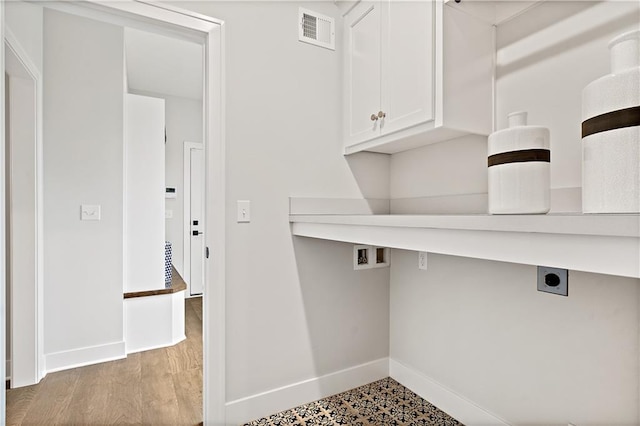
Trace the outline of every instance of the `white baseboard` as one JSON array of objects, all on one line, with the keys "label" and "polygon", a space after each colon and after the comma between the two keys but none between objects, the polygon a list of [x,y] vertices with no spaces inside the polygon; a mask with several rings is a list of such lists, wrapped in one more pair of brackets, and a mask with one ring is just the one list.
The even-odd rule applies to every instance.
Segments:
[{"label": "white baseboard", "polygon": [[81,348],[68,351],[63,351],[49,354],[45,354],[46,372],[48,373],[109,361],[126,358],[125,346],[125,342],[121,341],[103,345]]},{"label": "white baseboard", "polygon": [[226,424],[237,425],[320,399],[387,377],[389,372],[389,362],[388,357],[315,378],[310,379],[226,403]]},{"label": "white baseboard", "polygon": [[395,380],[464,424],[469,425],[509,425],[506,421],[494,415],[421,373],[390,358],[389,363],[389,375]]},{"label": "white baseboard", "polygon": [[8,359],[6,361],[6,371],[5,369],[6,377],[6,381],[10,381],[11,379],[11,374],[12,370],[11,365],[11,361],[12,360]]}]

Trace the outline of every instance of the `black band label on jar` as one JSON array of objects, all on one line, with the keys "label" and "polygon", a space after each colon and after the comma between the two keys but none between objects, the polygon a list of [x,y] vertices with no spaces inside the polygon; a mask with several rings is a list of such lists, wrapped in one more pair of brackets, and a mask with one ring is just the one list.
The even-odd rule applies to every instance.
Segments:
[{"label": "black band label on jar", "polygon": [[546,149],[530,149],[526,150],[520,150],[500,153],[492,155],[488,157],[488,167],[504,164],[512,163],[531,162],[550,162],[550,150]]},{"label": "black band label on jar", "polygon": [[590,118],[582,123],[582,138],[598,133],[628,127],[640,126],[640,106],[636,106],[606,113]]}]

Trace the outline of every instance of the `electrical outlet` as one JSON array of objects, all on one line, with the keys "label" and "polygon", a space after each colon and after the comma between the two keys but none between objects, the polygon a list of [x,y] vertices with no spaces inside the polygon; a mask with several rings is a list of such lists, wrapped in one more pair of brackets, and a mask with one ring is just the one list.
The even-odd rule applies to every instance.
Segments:
[{"label": "electrical outlet", "polygon": [[564,269],[540,266],[538,266],[537,273],[537,287],[538,291],[546,292],[559,295],[568,296],[568,270]]},{"label": "electrical outlet", "polygon": [[427,252],[419,252],[418,255],[418,266],[420,270],[427,270]]}]

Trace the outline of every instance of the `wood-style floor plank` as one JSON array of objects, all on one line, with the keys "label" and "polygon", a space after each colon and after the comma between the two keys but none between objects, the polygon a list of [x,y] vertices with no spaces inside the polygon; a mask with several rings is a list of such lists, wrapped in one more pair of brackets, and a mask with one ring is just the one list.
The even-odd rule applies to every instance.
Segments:
[{"label": "wood-style floor plank", "polygon": [[146,425],[176,425],[180,423],[179,414],[179,407],[171,373],[151,375],[142,382],[142,392],[143,396],[142,403],[142,423]]},{"label": "wood-style floor plank", "polygon": [[179,411],[179,417],[182,423],[188,425],[195,425],[200,423],[202,419],[201,414],[203,410],[202,403],[203,400],[202,395],[203,376],[199,368],[193,370],[185,371],[177,374],[173,374],[172,377],[178,403]]},{"label": "wood-style floor plank", "polygon": [[[47,375],[37,386],[36,394],[21,424],[26,425],[61,425],[66,424],[66,418],[71,400],[80,375],[79,369],[73,369]],[[11,412],[14,407],[7,406],[7,412]],[[13,393],[12,389],[6,393]]]},{"label": "wood-style floor plank", "polygon": [[6,416],[6,422],[7,426],[20,425],[24,418],[35,397],[37,389],[37,386],[28,386],[26,387],[18,388],[11,392],[7,392],[7,396],[6,405],[13,407],[11,411],[7,411]]},{"label": "wood-style floor plank", "polygon": [[202,324],[203,317],[202,312],[202,297],[196,297],[198,298],[193,298],[187,299],[188,306],[194,310],[197,317],[200,321],[200,324]]},{"label": "wood-style floor plank", "polygon": [[101,424],[105,425],[118,424],[142,424],[141,409],[140,358],[138,354],[134,354],[126,359],[80,368],[80,376],[69,407],[66,423],[71,424]]},{"label": "wood-style floor plank", "polygon": [[109,394],[108,383],[101,379],[102,372],[99,370],[104,366],[96,365],[86,367],[80,368],[80,375],[70,402],[68,408],[65,412],[65,416],[62,421],[63,424],[88,424],[91,422],[98,424],[112,424],[108,412],[115,411],[116,407],[109,407]]},{"label": "wood-style floor plank", "polygon": [[170,368],[168,356],[165,349],[161,349],[157,350],[152,350],[139,353],[141,362],[141,374],[142,380],[146,380],[151,377],[161,372],[163,373],[168,372]]},{"label": "wood-style floor plank", "polygon": [[202,369],[202,359],[201,352],[198,353],[195,345],[190,344],[188,340],[186,340],[166,349],[166,352],[169,359],[169,373],[174,374],[195,369]]},{"label": "wood-style floor plank", "polygon": [[176,346],[131,354],[125,359],[48,374],[38,385],[8,390],[7,395],[7,425],[112,425],[119,424],[166,425],[196,425],[202,423],[202,348],[201,297],[185,300],[185,324],[187,339]]}]

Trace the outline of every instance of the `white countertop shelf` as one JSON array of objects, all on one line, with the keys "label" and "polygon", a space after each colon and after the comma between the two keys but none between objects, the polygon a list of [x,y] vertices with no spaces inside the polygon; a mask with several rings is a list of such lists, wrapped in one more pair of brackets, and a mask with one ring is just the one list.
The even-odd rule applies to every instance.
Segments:
[{"label": "white countertop shelf", "polygon": [[353,243],[373,245],[393,248],[524,264],[549,266],[581,271],[640,278],[640,215],[609,215],[550,214],[546,215],[290,215],[292,235]]}]

